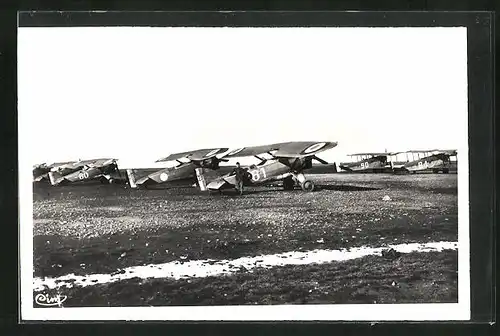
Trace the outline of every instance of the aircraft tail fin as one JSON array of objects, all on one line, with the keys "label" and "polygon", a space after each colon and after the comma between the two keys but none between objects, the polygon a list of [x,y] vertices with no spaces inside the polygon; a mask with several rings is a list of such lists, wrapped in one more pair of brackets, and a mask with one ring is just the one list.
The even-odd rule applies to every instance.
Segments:
[{"label": "aircraft tail fin", "polygon": [[53,171],[52,171],[48,173],[50,182],[52,186],[59,184],[63,177],[60,173]]},{"label": "aircraft tail fin", "polygon": [[198,185],[201,191],[206,191],[207,189],[207,185],[214,180],[220,177],[220,175],[215,171],[211,169],[205,168],[196,168],[195,170],[198,182]]},{"label": "aircraft tail fin", "polygon": [[129,183],[130,187],[135,189],[136,187],[137,189],[136,178],[135,173],[133,169],[128,169],[126,170]]}]

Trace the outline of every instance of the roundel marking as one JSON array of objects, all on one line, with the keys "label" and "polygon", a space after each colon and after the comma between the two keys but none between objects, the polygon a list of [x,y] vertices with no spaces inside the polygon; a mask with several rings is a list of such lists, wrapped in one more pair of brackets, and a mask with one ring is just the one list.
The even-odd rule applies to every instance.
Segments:
[{"label": "roundel marking", "polygon": [[166,173],[161,173],[160,176],[159,175],[161,181],[163,181],[163,182],[168,180],[168,174]]},{"label": "roundel marking", "polygon": [[213,155],[217,153],[220,149],[218,148],[216,149],[215,149],[206,154],[205,157],[208,157]]},{"label": "roundel marking", "polygon": [[237,149],[231,150],[227,155],[227,156],[236,154],[242,151],[244,148],[239,148]]},{"label": "roundel marking", "polygon": [[304,154],[305,152],[306,154],[314,152],[326,146],[326,143],[324,142],[319,142],[321,143],[317,143],[310,146],[304,150]]}]

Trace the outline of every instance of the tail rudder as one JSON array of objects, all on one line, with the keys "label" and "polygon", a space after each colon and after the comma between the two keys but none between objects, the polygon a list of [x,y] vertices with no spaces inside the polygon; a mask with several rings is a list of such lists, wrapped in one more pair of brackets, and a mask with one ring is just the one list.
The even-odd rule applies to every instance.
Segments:
[{"label": "tail rudder", "polygon": [[205,168],[196,168],[195,170],[198,182],[198,185],[201,191],[205,191],[208,190],[207,185],[214,180],[220,177],[220,175],[215,171],[211,169]]},{"label": "tail rudder", "polygon": [[198,185],[201,191],[205,191],[207,190],[206,183],[207,185],[205,178],[203,174],[203,168],[196,168],[195,170],[198,182]]},{"label": "tail rudder", "polygon": [[137,188],[135,173],[133,169],[128,169],[126,170],[130,187],[135,189],[136,188]]},{"label": "tail rudder", "polygon": [[52,171],[48,173],[49,179],[52,186],[59,184],[62,178],[62,175],[59,173],[55,171]]}]

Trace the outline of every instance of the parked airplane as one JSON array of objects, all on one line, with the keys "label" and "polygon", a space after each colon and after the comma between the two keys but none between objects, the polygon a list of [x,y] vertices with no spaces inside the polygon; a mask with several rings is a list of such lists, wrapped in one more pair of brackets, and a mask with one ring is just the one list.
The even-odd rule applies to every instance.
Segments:
[{"label": "parked airplane", "polygon": [[95,159],[71,162],[52,168],[50,172],[48,173],[50,181],[52,185],[57,185],[75,182],[86,181],[95,179],[99,179],[103,183],[114,183],[115,181],[123,179],[117,165],[116,159],[106,158],[99,159]]},{"label": "parked airplane", "polygon": [[388,158],[399,153],[385,153],[364,153],[350,154],[347,156],[351,158],[351,162],[344,162],[339,164],[339,167],[343,170],[350,172],[364,172],[368,173],[381,172],[392,172],[392,161],[388,159]]},{"label": "parked airplane", "polygon": [[407,162],[403,163],[393,163],[395,173],[415,173],[419,171],[431,171],[435,173],[441,172],[445,173],[449,173],[451,166],[450,157],[458,155],[456,150],[442,150],[435,149],[431,150],[412,150],[402,153],[406,155]]},{"label": "parked airplane", "polygon": [[[138,179],[136,177],[136,170],[132,169],[127,169],[127,173],[130,186],[133,188],[137,188],[142,187],[146,188],[151,185],[166,183],[173,184],[182,183],[188,181],[192,184],[196,182],[195,168],[208,168],[214,170],[219,169],[219,162],[228,160],[216,157],[218,155],[225,152],[229,149],[227,148],[213,148],[209,149],[202,149],[172,154],[155,162],[177,161],[178,165],[172,168],[165,168]],[[189,161],[187,162],[180,161],[183,159]]]},{"label": "parked airplane", "polygon": [[33,182],[39,182],[45,180],[49,180],[49,176],[48,174],[51,170],[61,166],[69,164],[71,162],[59,162],[57,163],[48,164],[46,163],[38,164],[33,166]]},{"label": "parked airplane", "polygon": [[[328,164],[327,162],[317,157],[316,154],[337,146],[337,142],[288,142],[261,146],[239,148],[231,151],[224,155],[224,158],[232,158],[249,156],[253,156],[260,160],[259,164],[251,166],[247,168],[247,177],[243,180],[244,185],[249,186],[265,184],[275,181],[283,181],[283,186],[285,190],[293,190],[296,184],[299,184],[304,191],[313,191],[315,187],[314,183],[305,177],[304,171],[312,167],[312,159],[324,164]],[[199,186],[202,191],[212,191],[233,188],[236,186],[236,177],[234,173],[231,173],[221,176],[214,171],[206,168],[197,168],[196,171]],[[265,159],[259,156],[266,153],[272,157],[269,159]]]}]

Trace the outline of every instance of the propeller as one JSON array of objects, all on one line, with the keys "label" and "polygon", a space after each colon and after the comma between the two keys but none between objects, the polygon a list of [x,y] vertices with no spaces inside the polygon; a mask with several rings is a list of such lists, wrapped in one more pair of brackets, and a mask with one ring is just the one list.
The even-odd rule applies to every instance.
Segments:
[{"label": "propeller", "polygon": [[314,155],[312,158],[313,159],[321,163],[326,165],[329,164],[328,162]]}]

